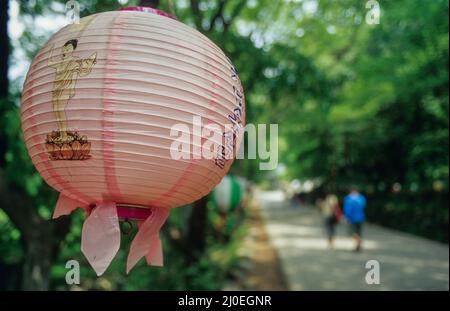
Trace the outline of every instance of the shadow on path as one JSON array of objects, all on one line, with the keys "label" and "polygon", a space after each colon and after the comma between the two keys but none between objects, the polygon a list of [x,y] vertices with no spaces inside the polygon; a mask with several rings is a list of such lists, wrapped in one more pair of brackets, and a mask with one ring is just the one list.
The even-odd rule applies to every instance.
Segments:
[{"label": "shadow on path", "polygon": [[[309,207],[292,208],[285,200],[281,191],[256,192],[256,201],[261,209],[266,228],[272,244],[277,252],[287,285],[290,290],[449,290],[449,249],[448,245],[373,225],[366,224],[363,233],[363,251],[359,253],[353,253],[351,240],[347,233],[346,225],[342,224],[338,226],[335,250],[328,250],[321,217],[318,211]],[[380,285],[370,285],[365,282],[365,278],[368,271],[365,267],[367,260],[377,260],[380,264]]]}]

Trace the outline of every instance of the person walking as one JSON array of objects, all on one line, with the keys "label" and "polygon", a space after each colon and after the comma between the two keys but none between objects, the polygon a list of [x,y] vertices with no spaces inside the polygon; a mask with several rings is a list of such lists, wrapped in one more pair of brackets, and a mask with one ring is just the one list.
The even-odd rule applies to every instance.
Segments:
[{"label": "person walking", "polygon": [[359,191],[356,187],[352,187],[350,192],[344,199],[344,215],[350,226],[350,231],[354,240],[355,246],[355,251],[360,251],[362,246],[362,236],[361,238],[362,231],[362,227],[365,220],[365,210],[367,202],[366,198]]},{"label": "person walking", "polygon": [[340,215],[339,201],[336,195],[332,194],[328,194],[325,198],[321,203],[321,211],[324,218],[324,222],[327,236],[328,240],[328,245],[330,249],[334,249],[334,242],[336,227],[339,221]]}]

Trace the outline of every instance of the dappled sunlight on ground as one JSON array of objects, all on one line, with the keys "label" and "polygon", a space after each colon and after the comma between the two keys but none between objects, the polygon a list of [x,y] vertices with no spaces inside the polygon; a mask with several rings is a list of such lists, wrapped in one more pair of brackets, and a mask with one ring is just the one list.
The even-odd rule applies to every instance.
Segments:
[{"label": "dappled sunlight on ground", "polygon": [[[303,226],[285,224],[274,224],[270,226],[271,237],[277,238],[280,245],[285,246],[296,247],[304,250],[311,249],[316,249],[329,250],[327,241],[322,237],[323,233],[322,228],[315,226],[309,226],[301,225]],[[329,251],[352,251],[353,247],[352,241],[348,238],[337,238],[335,242],[335,249]],[[364,249],[376,249],[380,244],[372,240],[364,240]]]},{"label": "dappled sunlight on ground", "polygon": [[[289,289],[298,290],[449,290],[449,249],[447,245],[374,225],[366,224],[363,231],[363,251],[358,253],[353,252],[353,245],[345,224],[338,225],[334,251],[329,249],[325,237],[322,218],[318,210],[307,206],[293,207],[285,199],[282,191],[272,191],[266,192],[256,191],[256,199],[263,212],[263,216],[268,234],[272,243],[277,251]],[[381,285],[370,285],[366,283],[365,278],[368,271],[365,266],[368,260],[377,260],[380,264]]]}]

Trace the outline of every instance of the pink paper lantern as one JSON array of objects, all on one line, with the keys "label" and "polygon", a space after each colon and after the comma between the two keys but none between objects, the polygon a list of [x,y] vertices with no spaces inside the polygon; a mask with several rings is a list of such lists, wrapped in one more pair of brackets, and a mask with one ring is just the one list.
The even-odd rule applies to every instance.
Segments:
[{"label": "pink paper lantern", "polygon": [[[127,273],[144,255],[150,265],[163,265],[159,233],[172,208],[191,203],[208,194],[223,178],[233,161],[233,157],[222,157],[241,143],[245,118],[245,105],[242,87],[233,65],[220,49],[205,36],[163,12],[148,8],[128,8],[124,10],[96,14],[81,19],[79,24],[68,25],[56,33],[39,51],[31,65],[23,89],[21,113],[23,132],[27,148],[33,163],[46,182],[61,193],[53,217],[69,214],[77,207],[86,209],[88,216],[83,226],[82,237],[82,251],[99,276],[103,273],[119,249],[120,241],[119,219],[138,219],[139,230],[132,243],[127,262]],[[195,117],[200,117],[203,126],[214,125],[221,140],[216,142],[215,158],[202,157],[207,137],[192,124]],[[182,136],[188,138],[187,158],[178,159],[173,157],[174,141]],[[177,138],[173,134],[174,128],[179,129]]]}]

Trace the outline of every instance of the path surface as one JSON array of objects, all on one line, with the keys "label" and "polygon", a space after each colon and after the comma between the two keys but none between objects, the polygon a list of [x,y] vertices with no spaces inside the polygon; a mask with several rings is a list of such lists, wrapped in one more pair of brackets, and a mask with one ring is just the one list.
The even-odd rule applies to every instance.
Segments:
[{"label": "path surface", "polygon": [[[352,253],[352,244],[345,225],[339,225],[335,250],[329,250],[325,239],[320,214],[312,208],[302,207],[290,207],[285,200],[281,191],[257,192],[256,199],[260,206],[270,240],[277,252],[287,287],[291,290],[449,290],[449,248],[447,244],[443,244],[407,234],[373,225],[365,225],[363,233],[364,241],[362,253]],[[364,281],[368,270],[364,267],[368,260],[377,260],[380,264],[380,285],[369,285]]]},{"label": "path surface", "polygon": [[247,230],[243,243],[240,244],[238,252],[240,258],[238,267],[232,271],[233,278],[226,285],[224,290],[244,291],[249,290],[264,291],[268,290],[279,291],[284,291],[288,290],[281,268],[280,260],[277,255],[277,251],[271,243],[261,215],[261,210],[253,204],[250,204],[246,206],[247,212],[247,216],[244,224]]}]

